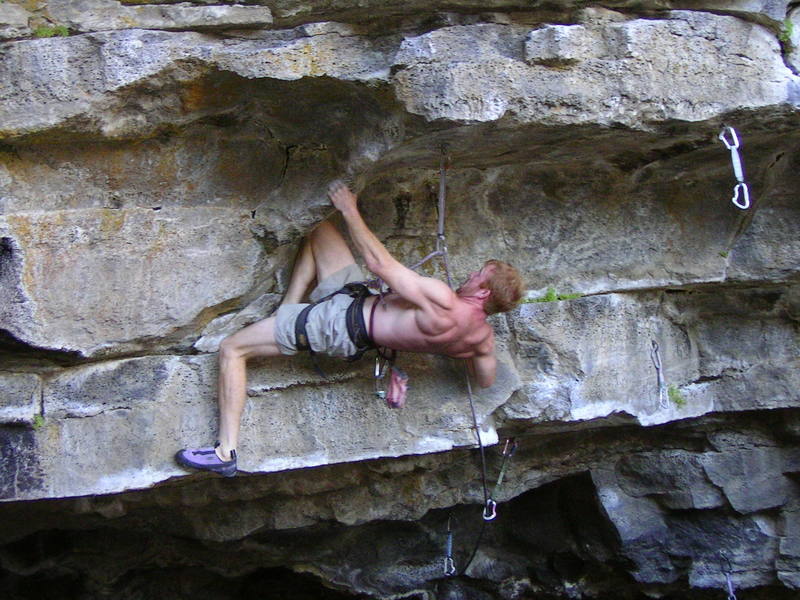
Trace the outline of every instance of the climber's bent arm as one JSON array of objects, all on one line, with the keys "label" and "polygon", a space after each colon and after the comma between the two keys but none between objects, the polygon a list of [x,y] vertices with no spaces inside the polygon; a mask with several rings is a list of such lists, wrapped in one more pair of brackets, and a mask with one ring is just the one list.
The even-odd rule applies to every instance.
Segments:
[{"label": "climber's bent arm", "polygon": [[455,300],[454,292],[445,284],[435,279],[421,276],[395,259],[367,226],[359,212],[355,195],[342,183],[332,185],[329,195],[335,207],[340,210],[348,227],[350,235],[358,250],[364,258],[368,269],[388,284],[393,291],[426,312],[436,313],[451,308]]},{"label": "climber's bent arm", "polygon": [[471,375],[474,377],[478,385],[483,388],[489,387],[495,383],[497,362],[494,351],[494,344],[492,339],[491,350],[481,354],[476,354],[474,357],[467,359],[467,365]]}]

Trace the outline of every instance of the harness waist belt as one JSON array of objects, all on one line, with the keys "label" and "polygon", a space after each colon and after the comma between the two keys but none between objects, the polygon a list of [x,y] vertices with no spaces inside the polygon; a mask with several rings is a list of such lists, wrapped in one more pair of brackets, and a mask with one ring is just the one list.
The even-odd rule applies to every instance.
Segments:
[{"label": "harness waist belt", "polygon": [[[373,295],[365,285],[360,283],[348,283],[344,287],[312,304],[305,307],[298,315],[295,325],[295,344],[297,349],[301,351],[308,351],[313,357],[315,353],[309,343],[306,327],[308,317],[311,310],[318,304],[326,301],[338,294],[343,293],[347,294],[354,298],[346,310],[345,319],[348,334],[357,351],[346,359],[352,361],[360,359],[366,351],[376,347],[369,335],[363,315],[363,306],[367,297]],[[320,371],[315,359],[315,366]]]},{"label": "harness waist belt", "polygon": [[348,307],[346,313],[346,327],[351,340],[356,347],[356,353],[347,359],[353,361],[360,359],[365,352],[376,347],[375,343],[369,335],[363,314],[363,308],[367,297],[372,296],[368,289],[364,286],[364,293],[359,293]]}]

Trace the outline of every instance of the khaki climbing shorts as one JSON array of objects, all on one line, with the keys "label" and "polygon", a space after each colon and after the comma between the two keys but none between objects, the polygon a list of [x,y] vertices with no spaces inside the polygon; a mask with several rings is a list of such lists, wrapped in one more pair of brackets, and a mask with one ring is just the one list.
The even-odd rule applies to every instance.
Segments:
[{"label": "khaki climbing shorts", "polygon": [[[309,344],[312,350],[332,356],[350,357],[358,350],[348,334],[345,317],[347,309],[354,299],[347,294],[337,294],[328,300],[317,305],[309,313],[306,325]],[[295,323],[299,314],[308,304],[281,305],[276,313],[275,336],[276,342],[282,354],[293,355],[297,353],[295,333]],[[310,300],[314,302],[340,289],[347,283],[364,281],[366,279],[362,270],[354,263],[330,275],[317,285],[310,295]]]}]

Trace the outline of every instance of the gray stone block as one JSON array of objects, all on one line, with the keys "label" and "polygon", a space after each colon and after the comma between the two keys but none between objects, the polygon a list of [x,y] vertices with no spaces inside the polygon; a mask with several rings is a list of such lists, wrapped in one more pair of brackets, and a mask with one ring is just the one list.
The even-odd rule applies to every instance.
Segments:
[{"label": "gray stone block", "polygon": [[710,480],[722,489],[731,506],[739,513],[746,514],[768,510],[785,505],[791,496],[792,490],[791,482],[782,475],[776,477],[776,473],[782,473],[784,456],[782,450],[775,448],[755,448],[751,449],[731,448],[717,454],[707,454],[703,460],[703,466]]},{"label": "gray stone block", "polygon": [[[409,112],[424,116],[427,120],[446,119],[463,122],[497,120],[508,114],[518,121],[571,124],[590,122],[617,123],[640,128],[644,123],[673,118],[692,121],[708,119],[725,104],[736,108],[786,102],[789,98],[789,84],[796,79],[784,66],[776,38],[767,30],[734,18],[687,11],[673,11],[667,20],[633,20],[622,23],[604,23],[581,26],[549,26],[525,36],[529,40],[527,56],[532,66],[495,50],[464,57],[445,51],[464,38],[464,28],[449,28],[425,34],[413,44],[444,50],[411,64],[395,76],[395,90]],[[545,63],[551,59],[572,65],[567,69],[557,69],[535,64],[540,54]],[[729,61],[725,57],[734,54],[759,57],[759,61]],[[768,87],[748,85],[747,81],[773,81]],[[580,48],[585,46],[593,51],[587,57]],[[595,36],[601,43],[583,41]],[[680,100],[691,95],[691,103]],[[582,60],[572,63],[579,54]]]},{"label": "gray stone block", "polygon": [[[187,472],[172,460],[178,448],[208,445],[215,440],[217,424],[216,355],[193,356],[157,356],[105,362],[66,369],[50,379],[44,389],[44,411],[47,416],[46,431],[26,452],[36,461],[43,480],[41,486],[28,486],[17,499],[111,493],[148,486]],[[407,408],[393,411],[374,396],[369,360],[353,366],[331,358],[323,363],[333,380],[322,382],[304,356],[257,361],[250,365],[249,399],[242,421],[239,468],[245,472],[269,472],[382,457],[432,453],[476,444],[460,362],[403,355],[401,364],[411,377]],[[498,442],[492,414],[519,386],[519,377],[504,355],[494,387],[474,392],[475,406],[483,443],[489,446]]]},{"label": "gray stone block", "polygon": [[5,223],[17,272],[25,272],[25,277],[9,276],[11,289],[23,302],[7,304],[10,311],[4,326],[19,340],[30,345],[80,353],[86,356],[118,353],[148,347],[153,338],[181,337],[180,329],[195,324],[211,306],[223,309],[249,290],[262,259],[262,248],[249,232],[251,217],[248,211],[219,208],[197,208],[193,210],[93,209],[0,216],[0,230]]},{"label": "gray stone block", "polygon": [[67,24],[71,29],[84,32],[124,29],[198,30],[260,28],[272,24],[272,14],[267,6],[235,6],[199,6],[186,2],[136,6],[125,5],[117,0],[49,0],[48,5],[50,15],[59,22]]},{"label": "gray stone block", "polygon": [[704,471],[701,459],[695,455],[680,451],[674,451],[655,454],[640,454],[620,460],[615,467],[619,487],[632,497],[647,497],[655,500],[665,507],[676,510],[717,508],[725,505],[725,498],[720,489],[709,480]]},{"label": "gray stone block", "polygon": [[784,27],[788,27],[788,23],[791,23],[791,32],[786,29],[786,34],[789,38],[787,41],[790,48],[787,59],[789,63],[796,72],[800,72],[800,8],[796,7],[789,11],[784,22]]},{"label": "gray stone block", "polygon": [[7,424],[22,424],[33,425],[35,417],[41,414],[41,402],[42,384],[40,378],[33,374],[4,372],[0,370],[0,425]]},{"label": "gray stone block", "polygon": [[600,39],[591,35],[584,25],[547,25],[542,28],[532,31],[525,40],[525,60],[530,64],[540,64],[554,66],[564,66],[591,58],[596,58],[596,49],[601,43]]},{"label": "gray stone block", "polygon": [[24,36],[30,34],[30,30],[28,26],[29,19],[33,16],[21,6],[8,2],[0,3],[0,40],[12,39]]}]

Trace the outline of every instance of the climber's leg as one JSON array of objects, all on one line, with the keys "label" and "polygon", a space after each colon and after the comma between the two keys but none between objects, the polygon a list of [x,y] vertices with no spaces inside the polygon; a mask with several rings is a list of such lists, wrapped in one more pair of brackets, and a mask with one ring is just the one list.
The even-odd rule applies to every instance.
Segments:
[{"label": "climber's leg", "polygon": [[219,346],[219,444],[213,448],[188,449],[179,451],[176,457],[178,462],[186,466],[208,470],[231,476],[236,473],[236,457],[235,450],[238,444],[241,418],[247,396],[246,362],[249,358],[276,356],[281,355],[274,334],[275,316],[253,324],[227,338]]},{"label": "climber's leg", "polygon": [[305,240],[296,259],[288,286],[284,297],[281,303],[282,305],[291,304],[297,304],[301,303],[308,289],[316,276],[316,265],[310,242]]},{"label": "climber's leg", "polygon": [[308,241],[312,251],[316,267],[317,282],[321,282],[327,277],[345,268],[355,264],[354,258],[344,238],[334,225],[327,221],[320,224],[309,236]]},{"label": "climber's leg", "polygon": [[328,276],[355,263],[353,256],[344,239],[337,229],[330,222],[323,222],[310,233],[298,254],[282,305],[297,304],[301,303],[308,289],[315,278],[319,283]]},{"label": "climber's leg", "polygon": [[219,351],[219,410],[220,414],[219,439],[220,445],[216,451],[221,460],[230,460],[230,451],[237,448],[241,417],[245,404],[247,395],[246,362],[251,358],[260,357],[279,356],[281,353],[275,340],[274,329],[276,318],[274,316],[253,324],[228,337],[221,343]]},{"label": "climber's leg", "polygon": [[[179,463],[188,466],[233,475],[236,471],[236,449],[238,445],[241,418],[247,398],[246,362],[249,358],[276,356],[292,353],[293,349],[284,339],[283,352],[276,339],[275,328],[278,316],[276,315],[250,325],[222,341],[219,350],[219,444],[213,448],[189,449],[180,451],[176,456]],[[321,282],[331,275],[350,267],[355,268],[354,258],[343,237],[332,224],[325,222],[312,231],[298,256],[280,312],[296,312],[292,305],[299,303],[314,278]]]}]

